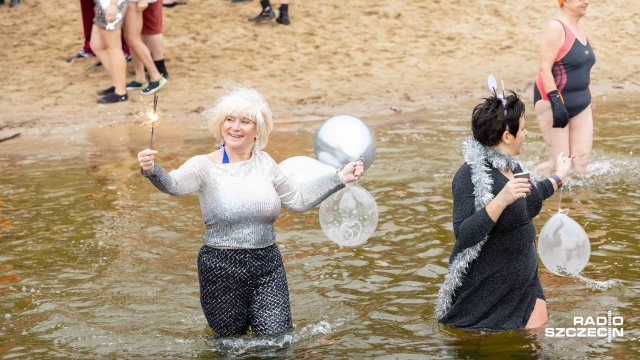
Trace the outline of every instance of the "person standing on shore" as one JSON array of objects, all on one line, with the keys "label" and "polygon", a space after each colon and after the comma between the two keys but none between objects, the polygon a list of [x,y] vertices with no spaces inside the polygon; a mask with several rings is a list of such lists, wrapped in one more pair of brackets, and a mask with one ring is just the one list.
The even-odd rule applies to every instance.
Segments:
[{"label": "person standing on shore", "polygon": [[[248,19],[251,22],[255,22],[273,19],[275,16],[275,14],[269,0],[260,1],[262,7],[262,11],[257,15]],[[276,18],[276,22],[285,25],[290,25],[290,20],[288,12],[289,0],[280,0],[279,12],[279,16]]]},{"label": "person standing on shore", "polygon": [[[126,86],[127,90],[138,90],[145,95],[154,93],[166,84],[167,80],[158,70],[154,62],[148,47],[142,40],[143,18],[143,13],[150,3],[156,2],[156,0],[126,0],[131,4],[125,18],[124,30],[125,38],[132,52],[132,59],[134,63],[135,79]],[[146,81],[145,68],[149,75],[149,82]]]},{"label": "person standing on shore", "polygon": [[98,91],[98,96],[103,96],[96,101],[99,103],[114,103],[128,100],[126,88],[126,61],[122,47],[122,41],[121,41],[123,21],[127,11],[127,0],[95,0],[95,10],[94,23],[92,28],[90,45],[93,51],[99,59],[111,77],[112,82],[112,86],[106,89]]},{"label": "person standing on shore", "polygon": [[589,158],[592,147],[593,131],[590,84],[590,71],[596,60],[595,55],[581,20],[587,11],[589,0],[558,0],[561,11],[557,18],[550,21],[544,32],[540,53],[539,71],[534,88],[534,104],[537,121],[546,144],[549,157],[547,161],[536,166],[537,174],[547,175],[556,170],[556,158],[561,153],[575,155],[574,168],[577,173],[586,173]]}]

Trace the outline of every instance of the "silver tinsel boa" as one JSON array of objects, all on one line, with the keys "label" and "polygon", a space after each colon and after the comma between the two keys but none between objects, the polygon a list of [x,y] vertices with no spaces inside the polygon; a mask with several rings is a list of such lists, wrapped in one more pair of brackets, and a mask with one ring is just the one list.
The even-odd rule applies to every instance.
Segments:
[{"label": "silver tinsel boa", "polygon": [[[494,197],[491,191],[493,183],[490,173],[491,169],[486,165],[485,160],[489,162],[493,167],[501,171],[507,170],[514,171],[520,163],[516,158],[494,147],[485,146],[481,144],[470,135],[463,143],[462,150],[465,161],[471,168],[471,180],[474,186],[475,207],[477,211],[488,205]],[[448,272],[438,294],[435,313],[439,320],[449,311],[455,291],[460,286],[471,262],[479,256],[482,247],[490,237],[487,236],[479,243],[460,252],[448,266]]]}]

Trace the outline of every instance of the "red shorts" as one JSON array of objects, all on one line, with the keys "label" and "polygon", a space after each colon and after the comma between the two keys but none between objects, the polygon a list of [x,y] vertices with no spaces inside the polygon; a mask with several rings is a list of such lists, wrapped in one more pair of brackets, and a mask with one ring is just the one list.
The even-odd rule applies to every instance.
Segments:
[{"label": "red shorts", "polygon": [[159,0],[152,3],[149,3],[147,8],[143,12],[143,20],[142,35],[154,35],[162,33],[162,2],[163,1]]}]

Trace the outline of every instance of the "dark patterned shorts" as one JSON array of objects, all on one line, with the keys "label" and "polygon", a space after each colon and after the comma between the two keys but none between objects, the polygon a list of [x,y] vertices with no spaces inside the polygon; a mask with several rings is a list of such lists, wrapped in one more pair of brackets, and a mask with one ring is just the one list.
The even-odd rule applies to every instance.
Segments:
[{"label": "dark patterned shorts", "polygon": [[217,336],[231,336],[247,334],[249,328],[257,335],[286,333],[293,330],[288,288],[282,260],[278,247],[274,244],[265,248],[257,249],[219,249],[203,246],[200,250],[197,263],[200,288],[201,306],[209,325]]}]

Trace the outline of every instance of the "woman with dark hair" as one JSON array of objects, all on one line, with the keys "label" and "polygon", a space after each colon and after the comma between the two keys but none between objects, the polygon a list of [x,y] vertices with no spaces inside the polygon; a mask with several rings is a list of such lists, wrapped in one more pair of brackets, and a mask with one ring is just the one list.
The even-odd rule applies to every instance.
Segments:
[{"label": "woman with dark hair", "polygon": [[491,330],[528,329],[542,326],[547,320],[546,302],[537,273],[537,256],[535,244],[536,230],[531,220],[540,212],[543,201],[553,195],[568,175],[572,162],[573,156],[566,157],[561,153],[557,159],[559,166],[557,173],[533,185],[528,178],[518,178],[513,175],[523,171],[517,158],[527,133],[524,115],[526,107],[514,92],[504,98],[492,96],[474,108],[472,116],[472,135],[465,140],[462,147],[465,162],[457,172],[452,182],[453,202],[453,227],[456,240],[450,256],[448,273],[438,294],[436,313],[439,322],[448,326],[468,330]]}]

